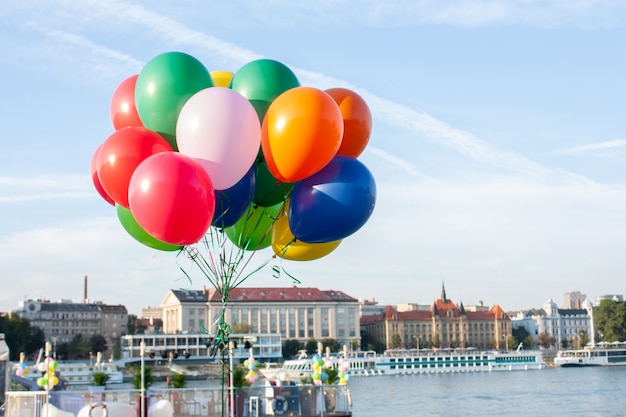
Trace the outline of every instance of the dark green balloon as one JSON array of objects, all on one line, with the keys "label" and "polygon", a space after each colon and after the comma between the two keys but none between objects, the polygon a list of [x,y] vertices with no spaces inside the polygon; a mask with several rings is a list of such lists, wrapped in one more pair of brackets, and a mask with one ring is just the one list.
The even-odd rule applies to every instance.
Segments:
[{"label": "dark green balloon", "polygon": [[248,63],[239,69],[234,75],[231,81],[230,88],[238,92],[249,100],[255,109],[261,122],[262,122],[269,105],[282,93],[292,88],[299,87],[300,83],[295,74],[285,65],[277,61],[269,59],[259,59]]},{"label": "dark green balloon", "polygon": [[141,71],[138,76],[135,89],[135,104],[141,120],[145,127],[160,134],[177,150],[177,146],[175,138],[178,115],[183,106],[192,95],[201,90],[213,86],[213,81],[210,73],[200,61],[188,54],[179,52],[168,52],[157,56],[148,62]]},{"label": "dark green balloon", "polygon": [[136,221],[131,211],[116,203],[116,210],[118,218],[120,222],[129,235],[139,242],[151,248],[163,251],[176,251],[182,249],[183,246],[169,244],[161,241],[153,237],[144,230]]},{"label": "dark green balloon", "polygon": [[269,207],[285,201],[296,183],[280,182],[272,175],[264,161],[257,160],[255,164],[256,174],[256,186],[253,201],[256,204],[263,207]]},{"label": "dark green balloon", "polygon": [[232,226],[223,229],[229,239],[233,244],[241,249],[248,251],[254,251],[266,248],[271,245],[271,229],[284,206],[282,203],[271,207],[262,207],[252,204],[244,215]]}]

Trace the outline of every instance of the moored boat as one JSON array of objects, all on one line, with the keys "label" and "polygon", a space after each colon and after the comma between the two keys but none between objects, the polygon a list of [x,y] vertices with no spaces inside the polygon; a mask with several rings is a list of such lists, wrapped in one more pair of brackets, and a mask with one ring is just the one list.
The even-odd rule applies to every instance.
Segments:
[{"label": "moored boat", "polygon": [[[123,383],[123,373],[114,362],[97,362],[93,364],[85,362],[63,361],[58,361],[56,365],[55,372],[58,376],[58,380],[69,386],[84,385],[93,385],[93,376],[95,372],[101,372],[108,375],[107,384],[119,384]],[[14,365],[13,373],[17,373],[21,377],[28,380],[35,381],[42,376],[42,371],[38,369],[38,365],[25,367],[22,363]]]},{"label": "moored boat", "polygon": [[560,350],[554,360],[554,364],[561,367],[605,366],[622,366],[626,365],[626,342],[601,342],[596,345],[587,346],[583,349],[571,350]]},{"label": "moored boat", "polygon": [[[470,349],[448,349],[434,350],[430,349],[390,350],[381,355],[373,352],[357,352],[328,357],[329,366],[338,368],[342,362],[347,365],[345,373],[351,377],[389,375],[447,373],[497,371],[540,370],[546,367],[541,351],[526,351],[519,349],[515,351],[481,351]],[[297,359],[284,361],[282,368],[275,367],[259,368],[259,372],[268,380],[280,379],[297,381],[312,376],[315,360],[301,357]]]}]

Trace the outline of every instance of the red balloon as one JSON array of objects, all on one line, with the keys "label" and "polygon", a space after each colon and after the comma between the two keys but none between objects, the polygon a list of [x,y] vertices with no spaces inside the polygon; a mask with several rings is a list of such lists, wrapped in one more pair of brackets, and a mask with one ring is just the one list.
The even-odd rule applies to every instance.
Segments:
[{"label": "red balloon", "polygon": [[189,156],[175,152],[165,152],[148,157],[137,168],[131,178],[129,189],[130,210],[138,224],[149,234],[160,241],[175,245],[187,245],[195,243],[201,239],[211,225],[215,208],[214,188],[208,173],[199,163]]},{"label": "red balloon", "polygon": [[92,157],[90,165],[91,177],[94,186],[96,190],[102,198],[110,204],[115,206],[115,202],[106,192],[103,188],[97,173],[97,160],[98,156],[101,146],[99,146],[94,153]]},{"label": "red balloon", "polygon": [[112,97],[110,104],[110,117],[114,127],[117,130],[125,127],[132,126],[142,127],[144,126],[138,114],[135,103],[135,88],[138,74],[136,74],[123,81],[116,89]]},{"label": "red balloon", "polygon": [[341,111],[344,123],[344,130],[341,145],[337,153],[339,155],[344,155],[356,158],[361,154],[369,142],[372,126],[372,117],[368,106],[363,98],[354,91],[344,88],[332,88],[324,91],[328,94],[337,102]]},{"label": "red balloon", "polygon": [[117,203],[129,210],[128,191],[129,183],[132,175],[139,164],[149,156],[162,152],[173,152],[172,147],[162,136],[148,129],[141,127],[126,127],[114,132],[101,144],[96,165],[99,179],[106,193]]}]

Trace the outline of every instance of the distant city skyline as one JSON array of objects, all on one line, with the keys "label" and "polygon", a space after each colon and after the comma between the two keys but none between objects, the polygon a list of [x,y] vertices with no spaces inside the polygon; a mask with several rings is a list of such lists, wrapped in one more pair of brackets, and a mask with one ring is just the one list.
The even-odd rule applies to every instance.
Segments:
[{"label": "distant city skyline", "polygon": [[[483,299],[478,299],[474,302],[463,302],[462,297],[458,298],[449,296],[449,291],[446,285],[446,298],[457,304],[463,303],[467,307],[483,305],[489,307],[497,304],[507,312],[512,312],[524,310],[541,309],[548,300],[555,302],[559,308],[576,308],[567,304],[565,297],[569,294],[579,293],[595,306],[599,299],[609,298],[623,301],[623,294],[611,293],[613,294],[599,294],[593,297],[589,297],[586,293],[578,290],[566,291],[559,297],[547,297],[537,305],[528,306],[520,308],[511,309],[504,305],[497,302],[491,303],[486,303]],[[394,303],[384,303],[374,297],[358,297],[345,291],[340,288],[331,288],[334,290],[342,291],[360,301],[374,301],[379,305],[395,305],[393,306],[415,304],[421,306],[431,306],[436,299],[440,298],[441,292],[441,286],[438,292],[433,295],[433,300],[429,302],[414,300],[406,300],[402,302]],[[131,310],[128,306],[114,300],[99,299],[91,297],[87,294],[87,303],[100,303],[110,305],[122,305],[127,307],[129,315],[130,313],[142,318],[142,309],[156,308],[160,307],[161,301],[145,305],[140,307],[138,311]],[[29,297],[22,300],[17,300],[14,308],[6,312],[18,310],[20,303],[29,300],[45,300],[51,302],[61,302],[82,303],[84,299],[84,294],[77,298],[70,298],[50,299],[43,297]],[[309,287],[313,287],[323,290],[332,290],[329,288],[323,288],[311,285],[312,286],[298,286],[304,288]],[[161,300],[163,299],[170,290],[176,290],[173,288],[163,293]],[[241,288],[250,287],[263,287],[256,285],[248,285]],[[84,278],[82,288],[84,289]]]}]

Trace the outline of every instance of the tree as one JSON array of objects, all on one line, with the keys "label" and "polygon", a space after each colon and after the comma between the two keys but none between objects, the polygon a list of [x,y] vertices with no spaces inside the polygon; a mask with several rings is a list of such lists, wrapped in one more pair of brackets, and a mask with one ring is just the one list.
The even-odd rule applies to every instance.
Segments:
[{"label": "tree", "polygon": [[[512,334],[517,340],[519,345],[520,340],[523,345],[523,347],[528,348],[532,347],[535,343],[531,335],[524,326],[520,326],[513,329]],[[544,314],[545,316],[545,311]]]},{"label": "tree", "polygon": [[137,316],[133,314],[129,314],[127,321],[127,331],[129,335],[143,334],[147,328],[143,323]]},{"label": "tree", "polygon": [[522,342],[524,347],[529,348],[533,347],[535,345],[535,341],[534,340],[530,334],[528,334],[523,340]]},{"label": "tree", "polygon": [[578,341],[581,348],[588,344],[589,342],[589,338],[586,331],[584,329],[580,329],[577,334],[578,338]]},{"label": "tree", "polygon": [[512,335],[516,338],[518,342],[520,341],[524,341],[526,337],[530,335],[530,334],[524,326],[519,326],[521,327],[517,327],[512,330]]},{"label": "tree", "polygon": [[10,359],[15,361],[19,360],[20,353],[23,352],[28,355],[36,352],[45,346],[45,336],[43,331],[39,328],[31,325],[29,320],[16,315],[0,316],[0,332],[5,334],[6,342],[10,350]]},{"label": "tree", "polygon": [[341,346],[336,339],[330,338],[326,338],[321,341],[323,346],[324,352],[328,346],[331,352],[339,352],[342,348]]},{"label": "tree", "polygon": [[315,339],[311,338],[312,339],[309,339],[305,345],[305,349],[306,349],[308,355],[312,355],[316,353],[317,351],[317,342]]},{"label": "tree", "polygon": [[106,352],[107,350],[107,342],[104,336],[100,335],[92,335],[89,339],[88,343],[92,352]]},{"label": "tree", "polygon": [[626,337],[626,302],[620,301],[616,301],[608,299],[604,299],[600,303],[593,311],[594,321],[595,327],[599,334],[601,340],[608,342],[619,341],[623,341]]},{"label": "tree", "polygon": [[299,341],[295,339],[289,339],[284,341],[282,352],[284,358],[287,359],[297,355],[298,351],[298,349],[299,351],[301,346]]},{"label": "tree", "polygon": [[76,334],[73,338],[69,346],[69,357],[72,359],[83,359],[89,357],[89,353],[92,352],[91,347],[88,342],[83,336],[82,334]]},{"label": "tree", "polygon": [[137,334],[137,316],[133,314],[128,314],[127,319],[127,329],[128,335],[133,335]]},{"label": "tree", "polygon": [[401,347],[402,343],[402,339],[399,334],[393,334],[391,340],[391,345],[393,349],[397,349]]},{"label": "tree", "polygon": [[374,336],[367,332],[364,329],[361,333],[361,350],[368,351],[375,351],[379,353],[384,352],[386,346],[375,338]]},{"label": "tree", "polygon": [[507,343],[508,349],[515,350],[519,344],[518,338],[513,335],[512,335],[507,338]]},{"label": "tree", "polygon": [[432,343],[432,347],[436,347],[436,348],[440,347],[441,342],[438,334],[436,334],[433,338]]},{"label": "tree", "polygon": [[554,345],[555,341],[554,337],[550,334],[546,331],[539,333],[537,336],[537,341],[541,347],[545,348],[549,348]]}]

